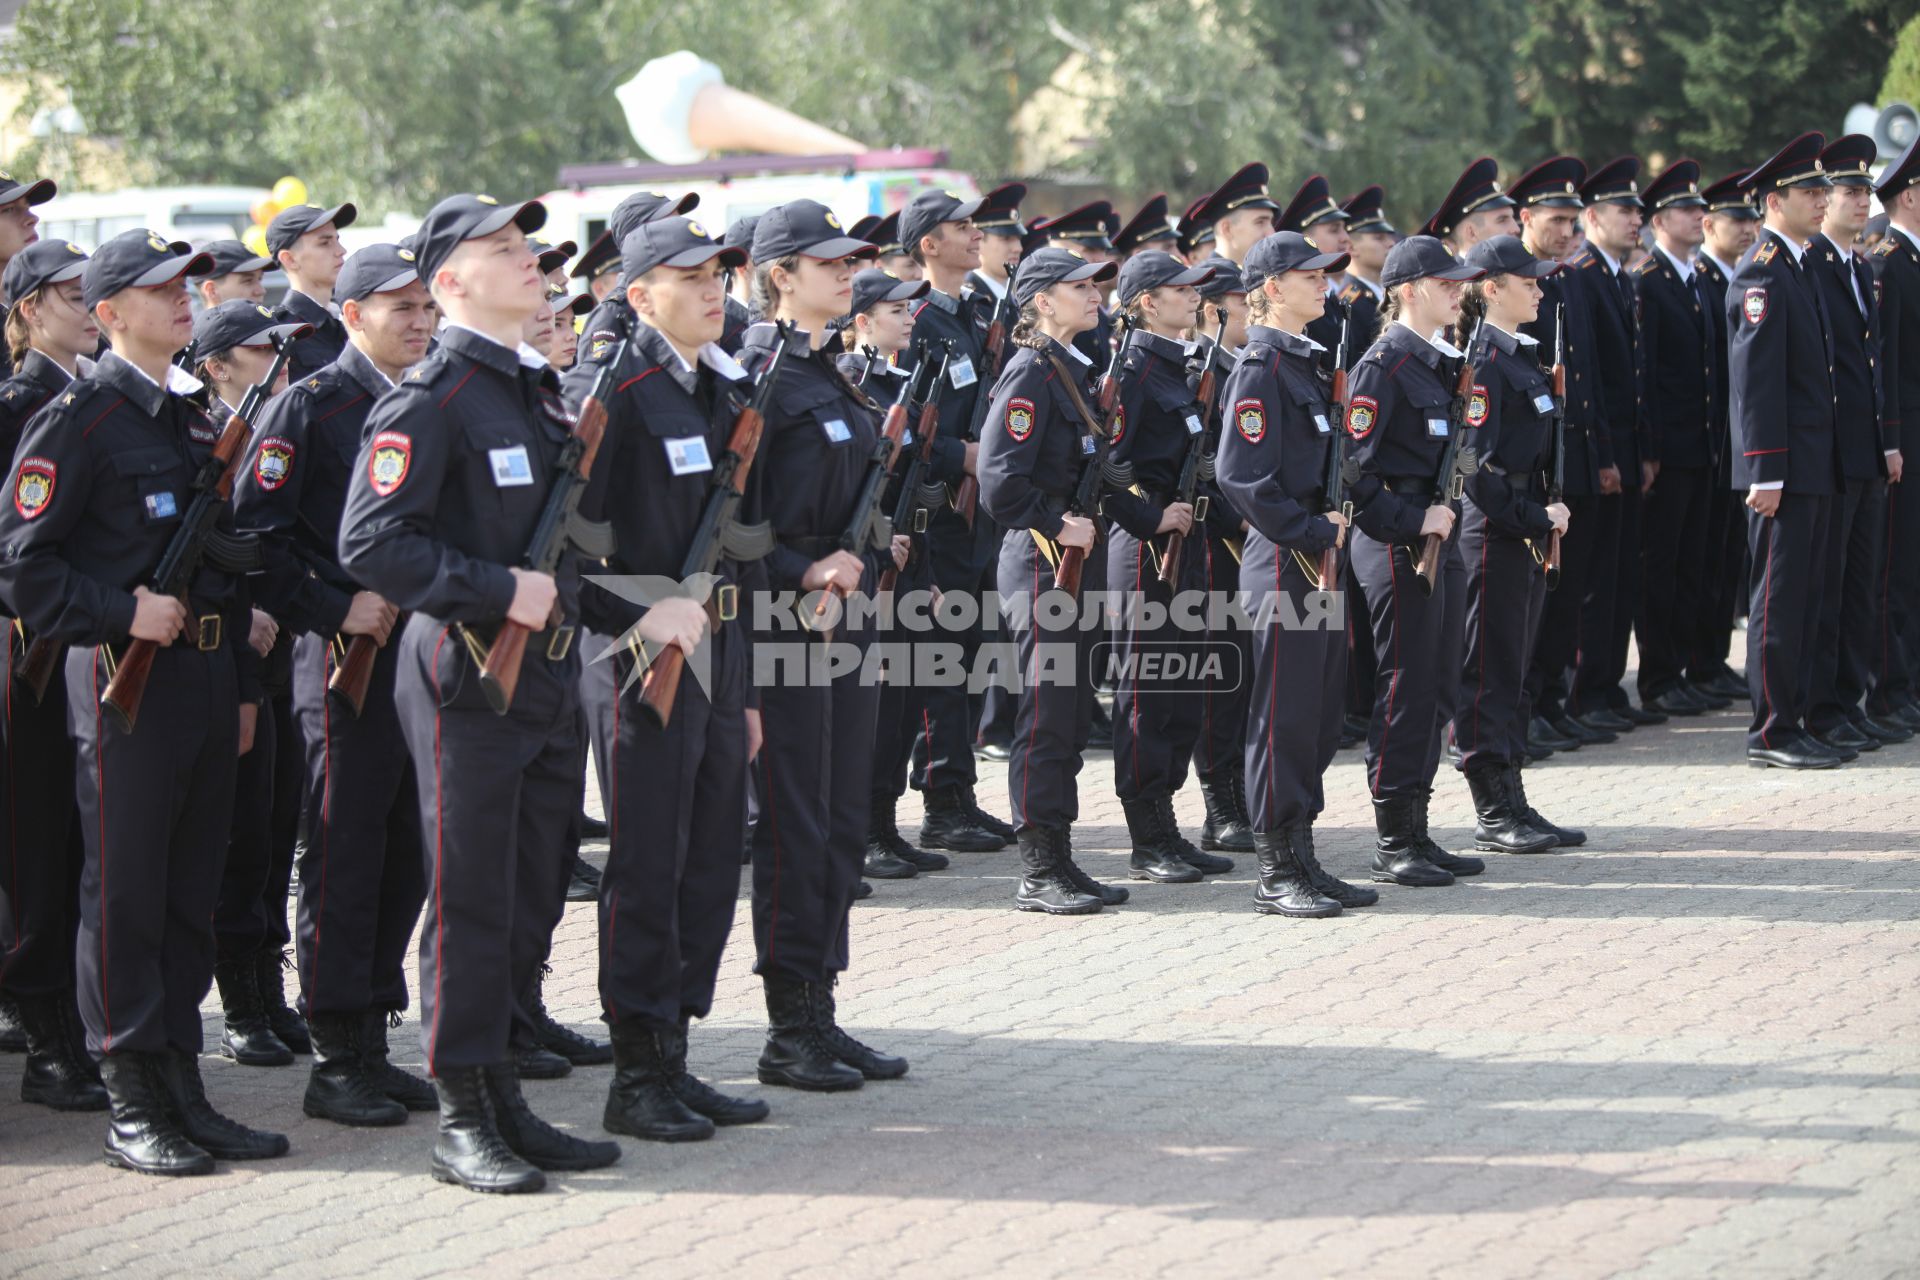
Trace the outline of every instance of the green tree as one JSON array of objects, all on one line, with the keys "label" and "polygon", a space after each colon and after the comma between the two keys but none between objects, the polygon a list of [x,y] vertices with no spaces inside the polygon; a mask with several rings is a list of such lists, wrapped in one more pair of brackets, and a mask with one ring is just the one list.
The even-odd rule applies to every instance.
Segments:
[{"label": "green tree", "polygon": [[1920,16],[1907,21],[1900,29],[1896,39],[1893,55],[1874,101],[1875,105],[1882,106],[1897,101],[1913,104],[1920,101]]}]

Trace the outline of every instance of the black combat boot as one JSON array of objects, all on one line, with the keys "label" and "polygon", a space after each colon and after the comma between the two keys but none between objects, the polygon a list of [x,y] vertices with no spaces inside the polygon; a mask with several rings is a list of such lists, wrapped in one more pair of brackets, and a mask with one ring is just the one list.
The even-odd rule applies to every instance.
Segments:
[{"label": "black combat boot", "polygon": [[1130,899],[1130,890],[1126,887],[1097,881],[1077,865],[1072,855],[1070,828],[1061,828],[1047,838],[1057,843],[1059,855],[1055,866],[1072,887],[1087,895],[1097,898],[1105,906],[1122,905]]},{"label": "black combat boot", "polygon": [[16,997],[17,1018],[28,1042],[20,1093],[22,1101],[64,1111],[100,1111],[109,1109],[109,1096],[91,1060],[75,1045],[61,1016],[60,1003],[75,999],[70,990],[44,995],[23,995]]},{"label": "black combat boot", "polygon": [[924,848],[944,849],[957,852],[993,852],[1005,847],[1007,841],[979,824],[967,802],[965,790],[957,785],[927,789],[923,794],[925,813],[918,843]]},{"label": "black combat boot", "polygon": [[0,996],[0,1052],[23,1053],[27,1052],[28,1044],[25,1032],[19,1024],[11,996]]},{"label": "black combat boot", "polygon": [[166,1176],[206,1175],[215,1169],[214,1157],[189,1139],[167,1101],[156,1053],[117,1053],[106,1056],[102,1064],[102,1076],[109,1099],[110,1121],[104,1152],[106,1163],[141,1173]]},{"label": "black combat boot", "polygon": [[275,1035],[269,1022],[259,987],[259,966],[253,958],[217,964],[214,974],[224,1013],[224,1027],[221,1045],[221,1053],[244,1066],[285,1066],[295,1061],[291,1049]]},{"label": "black combat boot", "polygon": [[516,1156],[543,1171],[583,1171],[609,1166],[619,1160],[622,1148],[615,1142],[582,1140],[556,1129],[533,1113],[522,1094],[514,1062],[506,1061],[483,1067],[487,1095],[492,1107],[493,1121],[501,1138]]},{"label": "black combat boot", "polygon": [[1372,862],[1371,877],[1374,881],[1416,887],[1437,887],[1452,884],[1455,876],[1426,860],[1416,843],[1417,812],[1415,799],[1406,795],[1374,800],[1377,835],[1376,852]]},{"label": "black combat boot", "polygon": [[1014,844],[1016,839],[1015,832],[1011,824],[985,811],[979,806],[973,785],[962,787],[965,805],[975,824],[1001,840],[1004,846]]},{"label": "black combat boot", "polygon": [[523,1003],[527,1017],[539,1046],[564,1059],[573,1066],[602,1065],[613,1061],[613,1052],[609,1045],[591,1039],[556,1022],[545,1007],[543,992],[544,977],[552,968],[543,964],[534,980],[527,998]]},{"label": "black combat boot", "polygon": [[687,1107],[672,1088],[672,1073],[665,1033],[630,1018],[612,1023],[611,1034],[615,1069],[603,1115],[603,1126],[610,1132],[661,1142],[688,1142],[710,1139],[716,1130],[713,1121]]},{"label": "black combat boot", "polygon": [[1206,815],[1200,847],[1204,850],[1250,853],[1254,851],[1253,833],[1244,808],[1244,801],[1235,785],[1235,775],[1239,772],[1238,765],[1200,777]]},{"label": "black combat boot", "polygon": [[1379,896],[1376,890],[1346,882],[1328,872],[1318,863],[1311,820],[1305,820],[1283,831],[1296,861],[1314,887],[1322,896],[1332,899],[1344,908],[1361,908],[1377,904]]},{"label": "black combat boot", "polygon": [[294,1054],[309,1054],[312,1050],[308,1029],[302,1016],[287,1004],[284,992],[284,974],[292,964],[281,949],[263,948],[255,957],[262,1003],[268,1022],[275,1036]]},{"label": "black combat boot", "polygon": [[1024,875],[1016,889],[1016,909],[1066,915],[1091,914],[1100,911],[1104,904],[1102,897],[1078,886],[1062,865],[1058,846],[1065,843],[1064,832],[1029,826],[1017,832]]},{"label": "black combat boot", "polygon": [[380,1090],[412,1112],[430,1112],[438,1109],[437,1093],[431,1083],[392,1064],[389,1059],[388,1030],[401,1024],[398,1011],[374,1009],[366,1013],[361,1036],[361,1053],[369,1076]]},{"label": "black combat boot", "polygon": [[160,1077],[165,1087],[167,1100],[187,1139],[218,1160],[238,1161],[277,1158],[290,1150],[287,1138],[279,1133],[253,1130],[217,1112],[208,1101],[200,1072],[198,1054],[174,1048],[160,1057]]},{"label": "black combat boot", "polygon": [[869,828],[864,856],[862,875],[878,879],[913,879],[921,868],[915,859],[908,857],[909,852],[927,858],[938,858],[940,867],[948,866],[948,862],[943,855],[921,853],[898,835],[892,797],[876,795],[871,798]]},{"label": "black combat boot", "polygon": [[1542,853],[1555,847],[1555,837],[1535,828],[1515,809],[1505,783],[1505,767],[1501,762],[1477,765],[1466,774],[1476,813],[1475,844],[1476,849],[1514,854]]},{"label": "black combat boot", "polygon": [[1320,893],[1297,860],[1284,831],[1254,834],[1260,876],[1254,894],[1256,909],[1264,913],[1300,918],[1322,918],[1340,915],[1342,908],[1338,902]]},{"label": "black combat boot", "polygon": [[856,1069],[866,1080],[890,1080],[902,1077],[909,1071],[909,1062],[901,1057],[884,1054],[854,1039],[837,1025],[837,1006],[833,991],[833,980],[813,987],[811,991],[815,1025],[825,1046],[838,1060]]},{"label": "black combat boot", "polygon": [[434,1079],[441,1120],[431,1160],[431,1175],[437,1180],[482,1192],[508,1194],[540,1191],[546,1184],[544,1173],[515,1154],[496,1127],[484,1070],[477,1067],[443,1068]]},{"label": "black combat boot", "polygon": [[688,1021],[684,1019],[667,1040],[669,1085],[681,1102],[691,1110],[722,1127],[760,1122],[769,1116],[770,1108],[765,1101],[724,1094],[693,1075],[687,1070]]},{"label": "black combat boot", "polygon": [[1522,769],[1510,763],[1506,768],[1505,780],[1509,795],[1516,809],[1532,827],[1553,836],[1558,846],[1568,848],[1583,845],[1588,837],[1583,830],[1564,828],[1546,819],[1532,807],[1525,794]]},{"label": "black combat boot", "polygon": [[564,901],[571,903],[594,902],[598,899],[601,875],[598,869],[576,852],[572,857],[568,883]]},{"label": "black combat boot", "polygon": [[1129,873],[1132,878],[1165,883],[1193,883],[1203,879],[1200,870],[1182,860],[1169,842],[1163,829],[1157,803],[1153,798],[1122,802],[1132,844],[1129,860]]},{"label": "black combat boot", "polygon": [[1468,855],[1457,855],[1445,849],[1432,839],[1429,832],[1429,810],[1433,789],[1430,784],[1415,798],[1415,846],[1427,861],[1453,874],[1456,878],[1472,876],[1484,872],[1486,865],[1482,859]]},{"label": "black combat boot", "polygon": [[1162,795],[1155,801],[1157,817],[1165,845],[1182,861],[1206,875],[1226,874],[1235,868],[1234,860],[1202,851],[1185,838],[1180,829],[1172,795]]},{"label": "black combat boot", "polygon": [[405,1123],[407,1108],[386,1094],[369,1070],[362,1046],[366,1018],[364,1013],[316,1013],[309,1023],[314,1059],[302,1106],[306,1115],[356,1127],[385,1127]]},{"label": "black combat boot", "polygon": [[835,1092],[861,1088],[865,1079],[858,1070],[840,1061],[826,1045],[813,1016],[812,984],[786,977],[768,974],[762,977],[769,1022],[768,1038],[758,1063],[758,1078],[761,1083],[818,1092]]}]

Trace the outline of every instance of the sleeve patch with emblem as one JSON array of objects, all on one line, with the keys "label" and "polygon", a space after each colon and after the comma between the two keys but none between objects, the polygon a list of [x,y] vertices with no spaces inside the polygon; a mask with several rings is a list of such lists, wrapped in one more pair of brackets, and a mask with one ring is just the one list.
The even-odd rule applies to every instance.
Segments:
[{"label": "sleeve patch with emblem", "polygon": [[1234,419],[1237,430],[1250,443],[1258,444],[1264,437],[1266,427],[1264,405],[1257,397],[1237,400],[1234,406]]},{"label": "sleeve patch with emblem", "polygon": [[1004,421],[1007,432],[1016,442],[1023,442],[1028,439],[1033,429],[1035,418],[1035,406],[1032,400],[1020,397],[1014,397],[1009,401],[1005,414]]},{"label": "sleeve patch with emblem", "polygon": [[269,491],[276,490],[284,484],[290,473],[295,452],[295,445],[284,437],[272,436],[263,441],[256,458],[255,479],[262,489]]},{"label": "sleeve patch with emblem", "polygon": [[403,482],[409,469],[411,454],[411,438],[403,433],[385,430],[374,437],[368,463],[368,477],[370,485],[379,496],[385,497],[395,492]]},{"label": "sleeve patch with emblem", "polygon": [[1768,312],[1768,293],[1764,287],[1752,287],[1745,290],[1742,300],[1742,312],[1749,323],[1757,326],[1764,320]]},{"label": "sleeve patch with emblem", "polygon": [[1118,444],[1124,438],[1127,425],[1127,418],[1124,404],[1117,404],[1115,408],[1115,417],[1111,443]]},{"label": "sleeve patch with emblem", "polygon": [[1370,433],[1376,422],[1379,408],[1377,398],[1361,395],[1356,395],[1352,399],[1347,415],[1347,430],[1354,439],[1362,439]]},{"label": "sleeve patch with emblem", "polygon": [[1468,425],[1477,427],[1484,424],[1489,414],[1489,402],[1487,389],[1484,385],[1476,384],[1471,387],[1466,410],[1466,418]]},{"label": "sleeve patch with emblem", "polygon": [[31,520],[39,515],[46,507],[53,491],[58,468],[52,460],[37,456],[30,456],[22,460],[18,469],[14,501],[17,509],[23,518]]}]

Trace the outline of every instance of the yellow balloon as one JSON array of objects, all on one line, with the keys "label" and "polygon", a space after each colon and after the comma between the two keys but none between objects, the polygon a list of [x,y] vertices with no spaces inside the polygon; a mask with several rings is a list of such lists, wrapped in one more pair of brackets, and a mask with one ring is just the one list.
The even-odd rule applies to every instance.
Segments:
[{"label": "yellow balloon", "polygon": [[241,238],[244,245],[254,254],[261,257],[269,256],[265,228],[258,225],[252,225],[245,229]]},{"label": "yellow balloon", "polygon": [[272,200],[283,209],[307,203],[309,199],[308,189],[304,182],[297,177],[289,175],[282,178],[275,183],[272,189]]}]

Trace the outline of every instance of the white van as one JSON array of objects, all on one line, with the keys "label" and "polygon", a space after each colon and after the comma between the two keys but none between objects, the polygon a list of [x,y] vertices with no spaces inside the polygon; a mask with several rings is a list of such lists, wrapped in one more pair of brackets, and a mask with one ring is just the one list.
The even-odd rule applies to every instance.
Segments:
[{"label": "white van", "polygon": [[233,186],[184,186],[123,189],[115,192],[62,194],[35,208],[41,237],[66,239],[90,251],[124,231],[144,228],[171,239],[197,243],[217,239],[238,239],[252,223],[251,207],[272,195],[268,188]]}]

